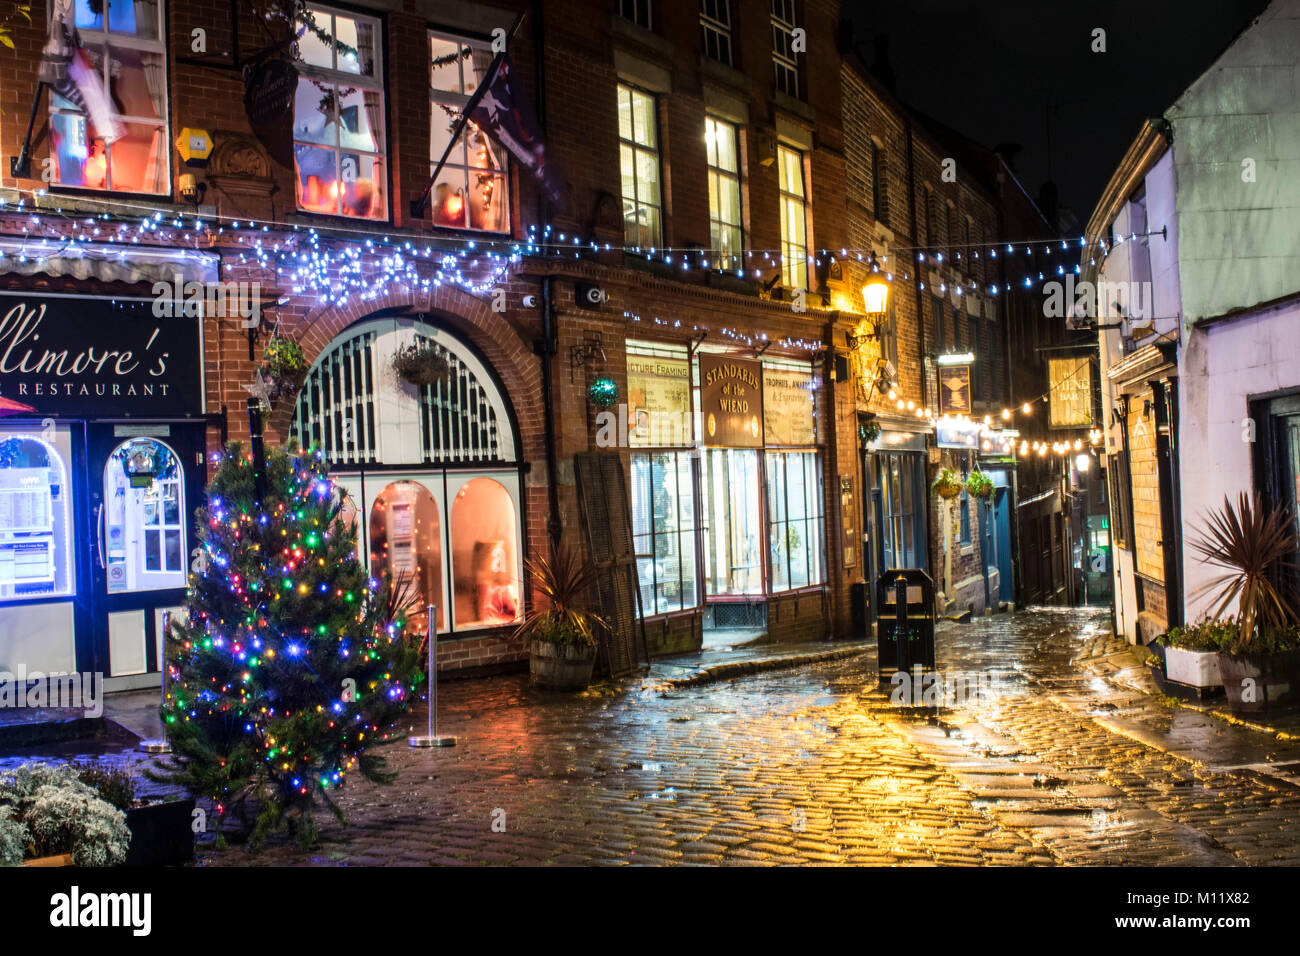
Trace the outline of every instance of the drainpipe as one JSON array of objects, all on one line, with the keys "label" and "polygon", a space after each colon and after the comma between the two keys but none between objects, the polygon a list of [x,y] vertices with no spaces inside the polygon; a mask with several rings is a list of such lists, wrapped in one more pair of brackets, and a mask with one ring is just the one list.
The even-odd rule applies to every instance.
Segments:
[{"label": "drainpipe", "polygon": [[[922,385],[922,404],[929,394],[929,383],[925,360],[928,352],[926,330],[926,310],[922,294],[922,278],[920,266],[913,262],[915,300],[917,312]],[[914,244],[919,245],[917,225],[913,126],[909,116],[905,121],[907,141],[907,165],[910,231]],[[928,470],[924,484],[927,553],[934,539],[934,516],[930,501]],[[927,563],[933,568],[934,555],[928,555]]]}]

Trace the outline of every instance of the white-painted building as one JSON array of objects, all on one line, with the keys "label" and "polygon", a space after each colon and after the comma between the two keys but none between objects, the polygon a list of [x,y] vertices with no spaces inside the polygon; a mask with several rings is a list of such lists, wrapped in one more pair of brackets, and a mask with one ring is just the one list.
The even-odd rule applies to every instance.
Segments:
[{"label": "white-painted building", "polygon": [[1106,458],[1111,504],[1116,625],[1131,641],[1145,642],[1182,620],[1195,620],[1206,612],[1209,599],[1198,590],[1214,573],[1191,549],[1205,513],[1241,492],[1260,492],[1265,504],[1282,503],[1296,515],[1300,472],[1300,0],[1275,0],[1163,114],[1145,124],[1113,175],[1089,222],[1080,278],[1096,287]]}]

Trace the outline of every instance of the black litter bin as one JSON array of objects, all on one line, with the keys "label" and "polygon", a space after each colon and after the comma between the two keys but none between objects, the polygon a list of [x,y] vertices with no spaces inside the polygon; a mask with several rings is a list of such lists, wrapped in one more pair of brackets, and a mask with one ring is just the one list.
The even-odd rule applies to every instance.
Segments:
[{"label": "black litter bin", "polygon": [[885,682],[898,670],[911,671],[918,666],[928,670],[935,667],[934,630],[935,626],[933,581],[923,569],[898,569],[885,572],[876,580],[878,660],[880,680]]},{"label": "black litter bin", "polygon": [[857,641],[867,641],[870,637],[871,610],[870,605],[870,590],[867,582],[856,582],[851,585],[850,592],[851,614],[851,639]]}]

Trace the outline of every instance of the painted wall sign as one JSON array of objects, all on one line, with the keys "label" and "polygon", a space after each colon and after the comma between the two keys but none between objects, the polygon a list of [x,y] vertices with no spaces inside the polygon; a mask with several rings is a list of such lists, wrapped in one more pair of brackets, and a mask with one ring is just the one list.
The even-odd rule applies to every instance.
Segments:
[{"label": "painted wall sign", "polygon": [[763,446],[763,410],[762,367],[759,361],[737,358],[725,355],[700,354],[701,410],[703,422],[703,445],[718,447],[759,448]]},{"label": "painted wall sign", "polygon": [[197,318],[155,318],[150,302],[81,297],[0,295],[0,396],[30,406],[36,415],[58,417],[179,417],[203,414],[201,332]]},{"label": "painted wall sign", "polygon": [[938,371],[939,397],[939,410],[941,415],[971,414],[970,379],[971,367],[967,365],[941,366]]},{"label": "painted wall sign", "polygon": [[1049,360],[1050,405],[1049,412],[1049,426],[1055,428],[1085,427],[1093,425],[1091,358],[1086,357],[1053,358]]},{"label": "painted wall sign", "polygon": [[815,443],[813,376],[811,372],[763,367],[763,396],[765,439],[767,446],[808,446]]},{"label": "painted wall sign", "polygon": [[684,358],[671,358],[629,354],[627,358],[628,390],[629,444],[635,447],[683,446],[692,443],[690,362]]}]

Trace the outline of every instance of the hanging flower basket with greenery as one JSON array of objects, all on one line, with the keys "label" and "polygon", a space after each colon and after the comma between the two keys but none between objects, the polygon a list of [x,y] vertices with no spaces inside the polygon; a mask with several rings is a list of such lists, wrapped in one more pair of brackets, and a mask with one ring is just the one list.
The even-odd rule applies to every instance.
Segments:
[{"label": "hanging flower basket with greenery", "polygon": [[971,472],[967,477],[965,484],[966,489],[971,496],[983,499],[989,498],[993,494],[994,485],[991,479],[979,470]]},{"label": "hanging flower basket with greenery", "polygon": [[957,498],[963,487],[962,479],[954,469],[946,467],[940,470],[935,480],[932,484],[931,489],[942,498],[947,499]]},{"label": "hanging flower basket with greenery", "polygon": [[447,382],[451,376],[451,365],[443,351],[430,343],[417,343],[398,350],[394,355],[391,363],[394,373],[404,381],[422,387],[428,387],[440,382]]},{"label": "hanging flower basket with greenery", "polygon": [[272,336],[263,354],[263,360],[259,370],[261,376],[269,385],[268,396],[273,406],[284,399],[296,397],[306,376],[308,365],[301,347],[291,339],[278,335]]}]

